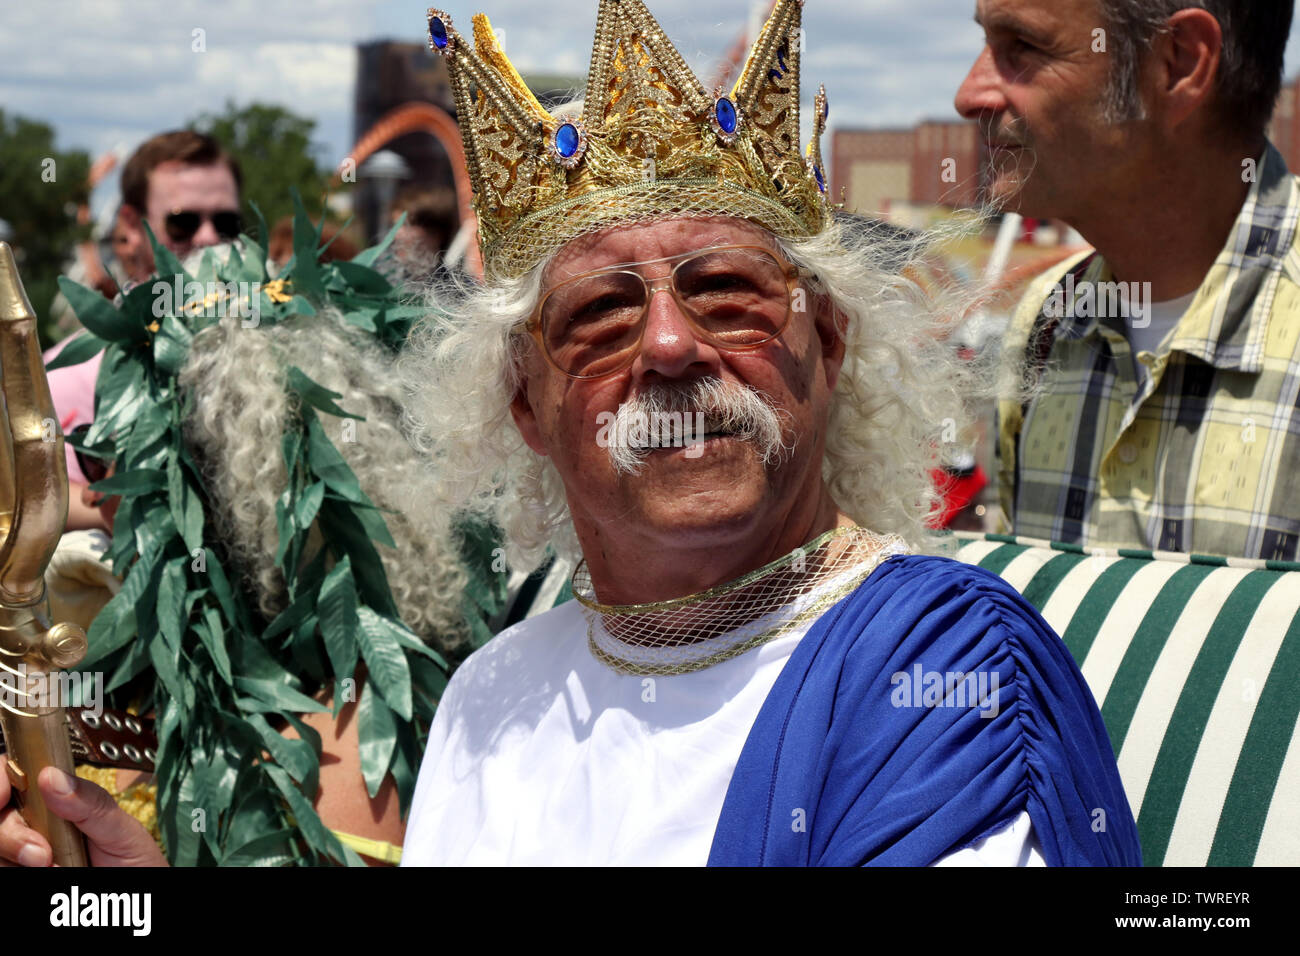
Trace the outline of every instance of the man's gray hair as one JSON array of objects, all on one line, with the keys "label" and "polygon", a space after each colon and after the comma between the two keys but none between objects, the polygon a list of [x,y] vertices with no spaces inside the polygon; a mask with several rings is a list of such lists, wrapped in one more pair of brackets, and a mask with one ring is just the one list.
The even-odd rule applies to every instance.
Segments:
[{"label": "man's gray hair", "polygon": [[1143,117],[1138,90],[1142,60],[1155,37],[1166,31],[1169,18],[1182,9],[1204,9],[1217,19],[1224,35],[1218,79],[1218,111],[1224,126],[1250,139],[1262,133],[1270,120],[1281,85],[1284,54],[1289,35],[1295,0],[1099,0],[1099,7],[1114,60],[1106,102],[1107,117],[1114,123]]},{"label": "man's gray hair", "polygon": [[[818,277],[808,285],[826,295],[845,321],[846,351],[827,426],[823,475],[833,499],[854,521],[879,533],[898,533],[919,549],[932,546],[929,521],[940,499],[932,477],[949,442],[969,435],[965,428],[979,400],[992,393],[995,382],[987,366],[962,359],[950,338],[973,304],[972,293],[940,281],[922,288],[912,279],[928,274],[927,258],[940,234],[913,237],[860,226],[842,217],[816,237],[775,242],[786,258]],[[533,342],[522,328],[537,306],[545,262],[523,277],[480,286],[467,281],[429,287],[430,316],[414,330],[399,364],[408,389],[407,419],[414,440],[434,462],[431,502],[448,514],[463,508],[481,512],[503,530],[506,559],[514,570],[530,570],[540,563],[548,546],[569,558],[579,554],[563,483],[550,458],[538,455],[525,445],[511,418],[510,405],[522,381],[524,359]],[[811,442],[811,434],[792,438]]]}]

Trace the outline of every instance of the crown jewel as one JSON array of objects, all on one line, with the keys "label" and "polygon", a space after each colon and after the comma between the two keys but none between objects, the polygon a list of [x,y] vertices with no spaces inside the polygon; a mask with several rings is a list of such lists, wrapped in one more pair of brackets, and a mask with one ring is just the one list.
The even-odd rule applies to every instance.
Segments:
[{"label": "crown jewel", "polygon": [[813,137],[804,156],[799,151],[800,0],[777,0],[734,87],[708,94],[640,0],[601,0],[581,118],[552,115],[538,102],[504,54],[486,16],[473,17],[473,46],[460,39],[447,12],[428,10],[430,49],[446,57],[474,195],[483,261],[489,277],[520,276],[568,241],[618,222],[674,216],[737,216],[787,238],[819,233],[830,217],[819,141],[826,122],[824,89],[818,95]]}]

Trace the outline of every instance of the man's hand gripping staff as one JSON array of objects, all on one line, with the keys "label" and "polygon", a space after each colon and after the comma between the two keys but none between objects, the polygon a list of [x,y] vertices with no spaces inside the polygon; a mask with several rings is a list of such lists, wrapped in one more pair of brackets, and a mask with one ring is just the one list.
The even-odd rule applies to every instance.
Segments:
[{"label": "man's hand gripping staff", "polygon": [[87,653],[87,638],[80,626],[52,622],[43,577],[66,521],[68,489],[63,436],[58,428],[37,338],[36,318],[24,290],[10,246],[0,242],[0,382],[3,388],[3,426],[0,430],[0,638],[0,676],[14,691],[0,696],[0,722],[6,743],[8,779],[26,822],[49,840],[56,865],[86,866],[85,840],[72,824],[51,814],[35,781],[42,767],[54,766],[72,775],[74,769],[65,712],[59,701],[50,700],[52,671],[76,665]]}]

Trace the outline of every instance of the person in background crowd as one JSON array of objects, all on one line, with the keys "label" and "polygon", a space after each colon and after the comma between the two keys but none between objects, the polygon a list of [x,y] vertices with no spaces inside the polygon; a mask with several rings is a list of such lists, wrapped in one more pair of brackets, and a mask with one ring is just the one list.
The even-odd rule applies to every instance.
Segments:
[{"label": "person in background crowd", "polygon": [[999,477],[1003,508],[1017,535],[1098,547],[1133,547],[1294,561],[1300,553],[1300,232],[1300,187],[1265,134],[1279,89],[1294,8],[1290,0],[977,0],[976,15],[987,43],[955,97],[959,113],[978,122],[991,152],[991,198],[1009,210],[1066,221],[1096,249],[1031,286],[1006,338],[1011,363],[1028,362],[1037,397],[1000,402]]}]

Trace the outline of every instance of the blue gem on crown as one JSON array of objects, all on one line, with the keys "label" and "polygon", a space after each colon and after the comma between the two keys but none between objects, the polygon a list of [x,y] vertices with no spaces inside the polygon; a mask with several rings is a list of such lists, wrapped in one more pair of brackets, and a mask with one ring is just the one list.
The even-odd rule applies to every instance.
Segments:
[{"label": "blue gem on crown", "polygon": [[452,51],[454,44],[450,31],[452,24],[451,17],[444,12],[435,8],[428,8],[428,37],[430,50],[436,53],[445,54]]},{"label": "blue gem on crown", "polygon": [[574,120],[565,122],[557,126],[549,140],[552,156],[558,164],[567,169],[575,168],[584,154],[587,140],[585,131],[580,121]]},{"label": "blue gem on crown", "polygon": [[731,144],[737,137],[742,118],[740,108],[719,88],[715,94],[715,98],[709,119],[717,137],[725,144]]}]

